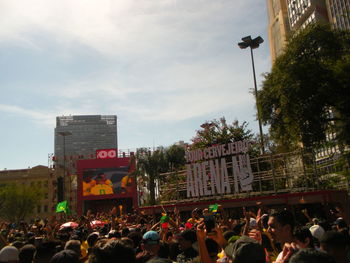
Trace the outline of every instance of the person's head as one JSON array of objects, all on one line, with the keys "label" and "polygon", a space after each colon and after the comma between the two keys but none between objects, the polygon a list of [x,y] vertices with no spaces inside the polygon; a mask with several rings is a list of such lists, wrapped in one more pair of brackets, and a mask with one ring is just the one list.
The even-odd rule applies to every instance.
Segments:
[{"label": "person's head", "polygon": [[281,244],[282,245],[287,242],[291,242],[293,238],[293,234],[294,224],[295,226],[294,218],[291,212],[287,210],[282,210],[282,211],[274,213],[269,217],[268,224],[268,231],[271,235],[272,239],[276,242]]},{"label": "person's head", "polygon": [[323,252],[314,249],[308,248],[306,249],[302,249],[293,254],[289,260],[289,263],[336,263],[334,259],[329,255]]},{"label": "person's head", "polygon": [[74,251],[70,250],[62,250],[54,255],[50,261],[50,263],[79,263],[79,258],[77,254]]},{"label": "person's head", "polygon": [[340,218],[337,218],[335,222],[334,221],[333,225],[337,231],[338,230],[339,230],[343,228],[347,228],[348,227],[345,221],[342,217],[338,217]]},{"label": "person's head", "polygon": [[247,236],[243,236],[237,240],[233,243],[230,243],[225,249],[225,253],[228,257],[232,259],[234,263],[265,263],[266,261],[265,252],[263,247],[255,240]]},{"label": "person's head", "polygon": [[294,237],[294,241],[300,249],[301,248],[314,248],[313,237],[310,231],[307,227],[296,227],[293,234]]},{"label": "person's head", "polygon": [[134,248],[138,248],[140,246],[142,239],[142,234],[140,232],[136,231],[133,231],[129,233],[127,237],[133,240]]},{"label": "person's head", "polygon": [[64,249],[67,250],[71,250],[75,252],[78,256],[79,258],[81,255],[81,242],[78,240],[69,240],[65,245]]},{"label": "person's head", "polygon": [[196,208],[192,210],[192,214],[191,212],[193,218],[199,219],[200,217],[200,212],[199,208]]},{"label": "person's head", "polygon": [[196,242],[197,240],[196,232],[192,230],[183,230],[178,237],[179,248],[183,251],[184,251],[192,247],[192,244]]},{"label": "person's head", "polygon": [[160,238],[159,234],[155,231],[148,231],[143,235],[142,242],[142,246],[141,246],[143,250],[149,253],[153,256],[159,255],[158,254],[160,247]]},{"label": "person's head", "polygon": [[322,226],[318,225],[314,225],[309,228],[309,229],[314,239],[318,242],[323,236],[325,232],[325,231]]},{"label": "person's head", "polygon": [[35,246],[31,244],[27,244],[22,247],[19,252],[19,263],[32,263],[36,252],[36,250]]},{"label": "person's head", "polygon": [[89,257],[89,263],[110,263],[112,258],[119,262],[136,263],[136,258],[134,250],[130,247],[125,245],[121,240],[113,240],[103,239],[98,241],[92,251],[91,255]]},{"label": "person's head", "polygon": [[336,231],[327,231],[323,236],[320,241],[320,246],[321,250],[326,252],[333,257],[336,261],[337,262],[345,262],[347,251],[348,253],[348,248],[347,237],[340,233]]},{"label": "person's head", "polygon": [[0,262],[3,263],[17,263],[19,259],[19,252],[17,248],[13,246],[4,246],[0,251]]},{"label": "person's head", "polygon": [[37,249],[35,256],[35,262],[38,263],[46,263],[50,261],[50,260],[54,255],[57,251],[57,247],[60,246],[61,242],[59,241],[45,241],[36,246],[36,250]]},{"label": "person's head", "polygon": [[87,237],[87,241],[88,245],[90,248],[94,246],[97,241],[99,237],[99,233],[98,232],[94,232],[88,235],[90,236]]}]

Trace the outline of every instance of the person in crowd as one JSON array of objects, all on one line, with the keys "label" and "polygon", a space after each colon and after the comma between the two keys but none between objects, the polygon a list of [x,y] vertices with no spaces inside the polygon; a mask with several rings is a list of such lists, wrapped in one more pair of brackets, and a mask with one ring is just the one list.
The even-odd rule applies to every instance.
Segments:
[{"label": "person in crowd", "polygon": [[19,251],[19,263],[33,263],[34,258],[36,253],[36,248],[34,245],[30,244],[25,244]]},{"label": "person in crowd", "polygon": [[313,237],[309,228],[305,227],[296,227],[294,230],[293,237],[294,235],[294,242],[299,249],[308,248],[315,248],[314,246]]},{"label": "person in crowd", "polygon": [[19,252],[17,248],[11,245],[3,247],[0,251],[0,263],[18,263],[19,259]]},{"label": "person in crowd", "polygon": [[197,241],[197,236],[195,231],[193,230],[188,229],[183,231],[178,235],[177,240],[179,244],[179,247],[182,252],[177,256],[177,262],[180,263],[184,263],[189,261],[195,258],[199,255],[197,250],[194,247],[194,245]]},{"label": "person in crowd", "polygon": [[329,255],[325,253],[311,248],[306,248],[308,249],[301,249],[291,256],[289,263],[336,263],[336,261]]},{"label": "person in crowd", "polygon": [[337,263],[342,263],[349,262],[348,258],[349,250],[348,240],[346,236],[339,232],[335,231],[327,231],[323,236],[320,241],[320,246],[321,250],[332,256]]},{"label": "person in crowd", "polygon": [[146,232],[143,236],[141,244],[141,250],[142,251],[137,254],[137,262],[140,263],[146,262],[150,260],[150,259],[154,259],[159,257],[158,255],[160,248],[160,235],[155,231],[151,230],[151,231]]},{"label": "person in crowd", "polygon": [[110,240],[103,238],[105,239],[98,240],[96,244],[93,249],[88,261],[90,263],[110,263],[115,262],[136,263],[136,258],[135,253],[133,249],[120,240]]},{"label": "person in crowd", "polygon": [[69,250],[62,250],[54,255],[50,261],[50,263],[79,263],[79,258],[75,251]]}]

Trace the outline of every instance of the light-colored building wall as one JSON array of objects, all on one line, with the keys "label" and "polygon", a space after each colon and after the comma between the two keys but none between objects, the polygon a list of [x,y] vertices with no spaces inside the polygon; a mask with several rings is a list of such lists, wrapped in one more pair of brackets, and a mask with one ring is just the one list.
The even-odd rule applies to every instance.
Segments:
[{"label": "light-colored building wall", "polygon": [[287,5],[285,0],[267,0],[267,6],[269,22],[268,29],[268,33],[270,46],[270,50],[272,62],[274,62],[277,57],[282,53],[284,48],[286,45],[290,32],[288,17]]},{"label": "light-colored building wall", "polygon": [[36,218],[47,218],[55,213],[56,197],[55,177],[54,170],[45,166],[40,165],[35,167],[26,169],[10,170],[4,170],[0,171],[0,185],[4,185],[12,183],[20,184],[24,184],[33,186],[44,189],[43,190],[44,195],[42,200],[39,205],[35,208],[31,217]]}]

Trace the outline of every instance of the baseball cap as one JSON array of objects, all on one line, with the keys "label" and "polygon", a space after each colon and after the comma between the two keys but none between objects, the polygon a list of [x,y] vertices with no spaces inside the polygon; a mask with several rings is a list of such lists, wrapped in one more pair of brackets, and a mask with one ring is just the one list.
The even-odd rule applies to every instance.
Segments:
[{"label": "baseball cap", "polygon": [[317,238],[319,240],[322,238],[325,232],[325,230],[319,225],[314,225],[309,228],[309,229],[313,237]]},{"label": "baseball cap", "polygon": [[232,260],[236,263],[265,263],[265,252],[263,247],[255,240],[247,236],[243,236],[233,243],[231,243],[225,248],[225,252],[228,257],[234,259]]},{"label": "baseball cap", "polygon": [[158,244],[160,240],[160,238],[159,234],[155,231],[152,230],[147,232],[143,235],[143,243],[148,244]]},{"label": "baseball cap", "polygon": [[14,261],[18,261],[19,259],[19,252],[17,248],[13,246],[4,246],[0,251],[0,262]]}]

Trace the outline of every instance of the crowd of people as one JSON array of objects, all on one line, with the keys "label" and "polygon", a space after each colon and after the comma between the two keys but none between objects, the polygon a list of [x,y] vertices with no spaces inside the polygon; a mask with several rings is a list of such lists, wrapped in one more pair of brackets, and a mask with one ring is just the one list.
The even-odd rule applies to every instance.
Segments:
[{"label": "crowd of people", "polygon": [[[175,208],[174,211],[163,211],[162,215],[147,215],[139,211],[129,214],[117,214],[117,207],[106,213],[93,213],[89,210],[86,215],[77,218],[69,217],[62,213],[48,220],[36,219],[31,223],[21,222],[17,224],[12,222],[1,222],[0,227],[0,263],[76,263],[80,262],[99,263],[121,262],[126,263],[198,262],[205,263],[223,263],[227,262],[242,263],[283,263],[287,262],[294,263],[314,262],[319,263],[337,263],[350,262],[349,230],[346,220],[338,213],[333,221],[328,219],[312,217],[307,210],[303,210],[304,219],[301,223],[294,219],[296,214],[286,209],[275,211],[258,206],[250,209],[242,209],[241,218],[230,218],[221,206],[214,208],[194,209],[188,219]],[[75,224],[62,224],[66,221],[75,222]]]}]

